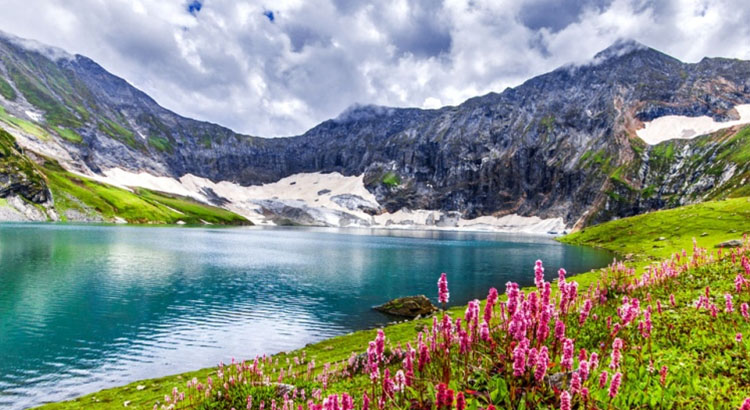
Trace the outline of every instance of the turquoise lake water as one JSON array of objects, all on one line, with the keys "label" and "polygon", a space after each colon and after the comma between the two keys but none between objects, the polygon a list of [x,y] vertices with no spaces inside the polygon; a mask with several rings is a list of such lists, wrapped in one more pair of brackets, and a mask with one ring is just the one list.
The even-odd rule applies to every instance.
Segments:
[{"label": "turquoise lake water", "polygon": [[419,231],[304,229],[139,227],[41,224],[0,224],[0,408],[19,409],[50,401],[61,400],[142,379],[188,371],[262,354],[294,349],[328,337],[388,323],[393,319],[370,309],[394,297],[424,294],[436,301],[436,282],[441,272],[448,274],[452,305],[484,297],[491,285],[503,292],[506,281],[516,281],[524,285],[532,284],[534,260],[543,259],[549,279],[561,266],[574,274],[609,264],[613,256],[600,250],[558,244],[549,238],[521,235]]}]

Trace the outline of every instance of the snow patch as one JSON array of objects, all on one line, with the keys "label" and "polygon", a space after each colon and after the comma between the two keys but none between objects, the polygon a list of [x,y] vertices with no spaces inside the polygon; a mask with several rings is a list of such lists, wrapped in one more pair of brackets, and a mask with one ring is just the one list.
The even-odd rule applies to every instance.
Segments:
[{"label": "snow patch", "polygon": [[675,139],[691,139],[699,136],[704,135],[737,125],[750,123],[750,104],[734,106],[740,117],[739,121],[717,122],[713,118],[706,116],[693,117],[670,115],[657,118],[652,121],[644,123],[645,127],[636,131],[637,135],[648,144],[654,145],[664,141]]},{"label": "snow patch", "polygon": [[362,176],[345,176],[339,173],[303,173],[290,176],[273,183],[253,186],[244,186],[226,181],[214,182],[208,179],[189,174],[182,176],[179,180],[171,177],[155,176],[145,172],[135,173],[118,168],[112,168],[99,175],[88,175],[88,177],[123,188],[138,187],[190,197],[205,203],[214,203],[243,216],[260,225],[274,225],[282,221],[311,225],[341,227],[373,227],[395,229],[423,229],[525,233],[542,234],[561,233],[567,229],[562,218],[546,219],[513,215],[506,215],[501,217],[485,216],[473,219],[464,219],[456,212],[402,209],[393,213],[382,212],[372,216],[380,207],[374,195],[365,188]]},{"label": "snow patch", "polygon": [[27,117],[36,122],[41,122],[43,118],[44,117],[40,114],[32,111],[26,110],[25,113]]}]

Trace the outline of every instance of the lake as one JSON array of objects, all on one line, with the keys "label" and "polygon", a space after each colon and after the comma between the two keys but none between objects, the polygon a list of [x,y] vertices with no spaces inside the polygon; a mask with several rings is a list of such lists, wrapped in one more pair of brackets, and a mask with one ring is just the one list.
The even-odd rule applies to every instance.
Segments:
[{"label": "lake", "polygon": [[524,235],[430,231],[355,230],[302,228],[205,228],[30,224],[0,224],[0,408],[20,409],[50,401],[58,401],[129,382],[213,366],[220,362],[294,349],[325,338],[388,323],[392,319],[370,308],[399,296],[425,294],[436,302],[436,282],[441,272],[447,272],[453,305],[485,297],[490,286],[502,291],[507,280],[532,285],[534,260],[543,259],[550,280],[561,266],[574,274],[609,264],[613,255],[603,251],[560,244],[549,238]]}]

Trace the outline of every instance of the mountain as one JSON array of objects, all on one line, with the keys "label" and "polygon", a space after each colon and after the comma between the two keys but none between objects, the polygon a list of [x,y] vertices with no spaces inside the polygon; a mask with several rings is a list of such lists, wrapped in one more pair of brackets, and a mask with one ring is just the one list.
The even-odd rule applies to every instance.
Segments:
[{"label": "mountain", "polygon": [[[0,37],[0,119],[26,149],[54,159],[69,170],[94,176],[107,174],[114,169],[171,178],[185,185],[186,175],[203,182],[195,190],[196,198],[241,212],[253,204],[258,214],[277,222],[322,221],[313,200],[226,196],[247,186],[277,183],[299,174],[337,172],[345,176],[360,177],[367,191],[341,201],[335,216],[348,224],[369,225],[369,215],[384,215],[405,210],[438,210],[442,223],[450,225],[450,217],[468,219],[489,216],[517,215],[561,220],[564,227],[571,228],[706,199],[747,194],[743,181],[750,175],[747,130],[728,122],[741,119],[737,106],[750,103],[750,62],[711,57],[691,65],[633,41],[619,41],[584,64],[565,66],[504,91],[473,98],[459,105],[435,110],[356,106],[296,137],[270,139],[241,135],[221,126],[180,117],[88,58],[5,35]],[[706,117],[729,127],[699,138],[674,140],[649,146],[637,132],[655,120],[673,116]],[[235,187],[225,195],[214,192],[226,183]],[[39,196],[27,199],[36,203],[47,199]]]}]

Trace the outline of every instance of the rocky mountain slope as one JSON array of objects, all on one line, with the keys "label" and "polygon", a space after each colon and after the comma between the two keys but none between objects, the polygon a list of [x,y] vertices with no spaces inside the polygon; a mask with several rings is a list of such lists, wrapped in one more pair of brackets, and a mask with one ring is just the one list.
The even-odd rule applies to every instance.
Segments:
[{"label": "rocky mountain slope", "polygon": [[[666,115],[708,116],[718,121],[738,120],[737,105],[750,103],[750,62],[716,58],[688,64],[632,41],[619,41],[585,64],[566,66],[503,91],[471,99],[458,106],[431,110],[357,106],[297,137],[270,139],[241,135],[218,125],[187,119],[167,110],[123,80],[112,75],[90,59],[4,35],[0,41],[0,119],[17,134],[25,148],[51,156],[73,171],[100,175],[113,168],[178,179],[187,175],[244,186],[270,183],[301,173],[338,172],[346,176],[360,176],[377,203],[369,214],[421,209],[460,213],[463,218],[512,215],[560,218],[569,228],[710,198],[745,193],[744,182],[748,175],[747,132],[739,126],[700,138],[648,145],[635,134],[647,122]],[[205,199],[220,204],[222,199],[203,192]],[[263,209],[272,214],[278,203]]]}]

